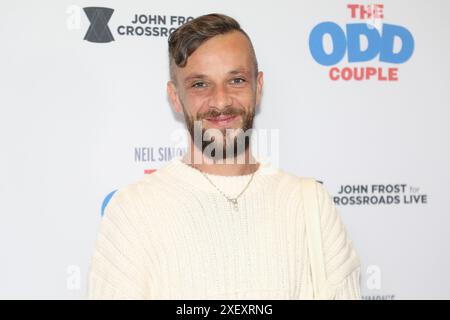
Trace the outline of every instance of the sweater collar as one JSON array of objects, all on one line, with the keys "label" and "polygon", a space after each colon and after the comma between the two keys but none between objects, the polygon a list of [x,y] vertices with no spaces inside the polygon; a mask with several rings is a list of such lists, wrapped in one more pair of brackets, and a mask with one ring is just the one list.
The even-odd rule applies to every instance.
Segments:
[{"label": "sweater collar", "polygon": [[[178,180],[191,185],[204,191],[214,191],[215,189],[211,182],[205,178],[204,174],[218,187],[224,192],[231,196],[235,193],[243,189],[250,179],[252,174],[239,175],[235,176],[216,175],[216,174],[203,173],[187,164],[182,161],[183,156],[178,156],[173,158],[161,168],[160,167],[159,171],[168,173]],[[255,157],[255,158],[260,164],[258,168],[254,173],[252,184],[257,184],[259,180],[263,179],[265,177],[275,174],[278,170],[274,166],[267,162]]]}]

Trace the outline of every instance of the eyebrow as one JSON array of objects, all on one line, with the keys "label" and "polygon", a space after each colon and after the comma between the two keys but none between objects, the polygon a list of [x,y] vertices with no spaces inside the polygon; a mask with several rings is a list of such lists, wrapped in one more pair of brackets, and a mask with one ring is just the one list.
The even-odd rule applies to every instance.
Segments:
[{"label": "eyebrow", "polygon": [[[199,80],[207,79],[208,77],[207,75],[203,74],[192,74],[185,78],[184,83],[190,82],[191,81],[195,79],[201,79]],[[247,69],[243,68],[237,68],[239,69],[232,70],[227,73],[228,75],[245,74],[250,72]]]},{"label": "eyebrow", "polygon": [[238,69],[233,70],[229,72],[227,73],[229,74],[241,74],[250,73],[250,71],[244,68],[240,68]]},{"label": "eyebrow", "polygon": [[207,77],[206,75],[202,74],[194,74],[192,75],[191,75],[186,78],[185,77],[184,83],[187,83],[191,81],[191,80],[198,79],[206,79]]}]

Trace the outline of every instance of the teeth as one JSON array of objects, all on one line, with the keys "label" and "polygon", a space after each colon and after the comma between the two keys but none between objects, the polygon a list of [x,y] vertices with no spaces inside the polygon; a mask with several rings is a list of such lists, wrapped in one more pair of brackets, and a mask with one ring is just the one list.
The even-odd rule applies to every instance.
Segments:
[{"label": "teeth", "polygon": [[232,116],[220,116],[216,118],[211,118],[211,120],[215,121],[219,121],[227,119],[230,119],[234,117]]}]

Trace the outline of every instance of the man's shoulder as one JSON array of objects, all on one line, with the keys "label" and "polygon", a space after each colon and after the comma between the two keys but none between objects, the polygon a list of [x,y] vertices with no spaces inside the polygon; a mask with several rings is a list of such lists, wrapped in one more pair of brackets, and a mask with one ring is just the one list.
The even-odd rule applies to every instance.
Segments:
[{"label": "man's shoulder", "polygon": [[[320,193],[323,193],[321,188],[322,184],[320,180],[314,177],[299,173],[296,173],[283,168],[277,168],[275,174],[272,175],[273,179],[266,180],[271,183],[270,192],[277,196],[286,197],[294,197],[300,200],[302,192],[301,191],[303,187],[318,185],[314,188]],[[304,180],[309,180],[314,183],[308,184],[303,184],[302,181]]]},{"label": "man's shoulder", "polygon": [[143,203],[144,199],[150,201],[156,192],[161,193],[163,189],[164,179],[161,179],[158,169],[150,173],[145,173],[140,177],[122,185],[110,194],[109,199],[107,199],[103,205],[104,208],[116,206],[129,209]]},{"label": "man's shoulder", "polygon": [[277,170],[277,174],[279,175],[281,181],[286,182],[284,183],[300,184],[301,181],[306,180],[312,180],[314,183],[320,187],[323,187],[323,183],[319,178],[311,176],[294,173],[293,172],[278,168]]}]

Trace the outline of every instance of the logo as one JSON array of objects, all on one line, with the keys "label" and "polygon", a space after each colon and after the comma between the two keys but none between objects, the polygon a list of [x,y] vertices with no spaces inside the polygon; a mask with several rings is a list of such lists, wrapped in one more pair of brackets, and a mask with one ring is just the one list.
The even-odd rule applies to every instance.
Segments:
[{"label": "logo", "polygon": [[105,215],[104,214],[105,209],[109,202],[113,196],[114,194],[117,190],[113,190],[115,191],[110,192],[105,198],[102,203],[101,208],[101,216]]},{"label": "logo", "polygon": [[100,7],[85,7],[83,9],[89,20],[90,24],[84,39],[90,42],[99,43],[107,43],[115,40],[107,24],[111,17],[115,9]]},{"label": "logo", "polygon": [[[384,4],[367,5],[347,4],[351,20],[363,20],[364,22],[349,23],[343,27],[334,22],[328,21],[320,23],[313,28],[309,37],[309,46],[312,57],[320,65],[330,67],[328,74],[330,79],[334,81],[342,80],[346,81],[353,80],[359,81],[374,79],[380,81],[399,81],[398,67],[382,67],[381,63],[396,65],[402,64],[410,59],[414,51],[414,39],[410,31],[402,26],[387,23],[383,23],[384,15]],[[364,65],[372,61],[379,62],[381,66]],[[348,65],[343,67],[336,66],[344,60]],[[327,38],[331,41],[326,43]]]},{"label": "logo", "polygon": [[335,204],[341,206],[366,205],[370,206],[379,205],[426,205],[428,202],[428,197],[427,193],[423,193],[419,187],[403,183],[390,183],[388,184],[364,184],[350,185],[352,184],[341,185],[338,192],[333,198]]},{"label": "logo", "polygon": [[147,147],[135,146],[133,155],[134,157],[134,162],[139,163],[154,162],[152,163],[163,162],[169,162],[172,158],[177,157],[183,156],[186,152],[186,148],[177,147],[169,146],[149,146]]}]

